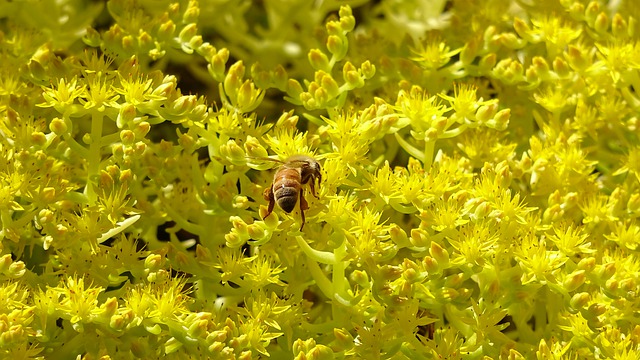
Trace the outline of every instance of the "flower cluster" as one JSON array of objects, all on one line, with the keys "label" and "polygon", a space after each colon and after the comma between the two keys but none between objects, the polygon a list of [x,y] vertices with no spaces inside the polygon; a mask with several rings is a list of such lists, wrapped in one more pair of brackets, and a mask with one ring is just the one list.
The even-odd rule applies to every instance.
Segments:
[{"label": "flower cluster", "polygon": [[[351,359],[571,358],[594,359],[640,358],[640,257],[640,161],[638,116],[640,96],[639,6],[634,3],[569,0],[468,2],[344,1],[232,1],[190,0],[152,3],[133,0],[111,0],[105,4],[75,0],[38,7],[31,3],[0,3],[5,19],[0,25],[0,358]],[[274,181],[289,188],[297,206],[289,213],[267,198]],[[309,155],[321,164],[320,173],[308,180],[304,162],[289,162],[291,155]]]}]

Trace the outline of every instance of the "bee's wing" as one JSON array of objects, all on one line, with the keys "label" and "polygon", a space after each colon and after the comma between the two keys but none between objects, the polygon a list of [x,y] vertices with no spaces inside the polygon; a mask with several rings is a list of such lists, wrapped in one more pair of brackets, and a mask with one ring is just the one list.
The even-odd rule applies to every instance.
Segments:
[{"label": "bee's wing", "polygon": [[258,170],[268,170],[274,168],[274,164],[279,164],[281,165],[285,163],[278,159],[271,158],[267,157],[247,157],[247,166],[253,169]]},{"label": "bee's wing", "polygon": [[285,168],[296,169],[302,168],[304,166],[309,164],[310,163],[306,160],[291,160],[284,163],[283,163]]}]

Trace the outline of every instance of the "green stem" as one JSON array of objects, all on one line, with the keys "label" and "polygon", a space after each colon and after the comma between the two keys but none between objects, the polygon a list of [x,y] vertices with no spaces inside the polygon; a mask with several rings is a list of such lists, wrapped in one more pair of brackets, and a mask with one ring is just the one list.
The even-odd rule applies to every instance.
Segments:
[{"label": "green stem", "polygon": [[96,190],[97,186],[95,180],[98,176],[100,168],[102,139],[103,121],[103,114],[95,110],[92,114],[91,137],[90,136],[91,141],[87,158],[88,166],[87,186],[86,188],[87,196],[89,200],[89,204],[94,205],[97,200]]},{"label": "green stem", "polygon": [[[333,289],[336,295],[336,299],[340,302],[348,301],[352,299],[352,296],[347,292],[348,284],[345,272],[347,263],[341,260],[347,255],[346,247],[343,240],[343,244],[337,247],[334,251],[336,261],[333,266],[332,277]],[[332,309],[334,319],[340,318],[345,315],[338,312],[344,308],[337,306],[333,306]]]},{"label": "green stem", "polygon": [[321,263],[334,265],[337,261],[336,260],[336,256],[331,252],[327,252],[316,250],[310,247],[308,243],[300,236],[295,236],[295,238],[302,251],[306,254],[309,259],[316,261]]},{"label": "green stem", "polygon": [[[70,125],[66,132],[62,135],[64,139],[72,150],[78,154],[82,158],[88,158],[89,154],[88,150],[74,139],[72,135],[72,130]],[[71,124],[70,118],[68,114],[63,114],[63,121],[67,124]]]},{"label": "green stem", "polygon": [[425,141],[424,156],[423,162],[425,171],[429,171],[431,167],[433,161],[435,148],[435,140],[431,141]]},{"label": "green stem", "polygon": [[317,262],[310,258],[307,258],[307,262],[310,273],[316,284],[322,293],[329,299],[335,299],[333,285],[329,279],[325,275],[320,267]]},{"label": "green stem", "polygon": [[[412,145],[404,139],[397,133],[394,134],[394,135],[400,146],[410,155],[424,163],[425,159],[424,154],[418,149]],[[425,168],[427,168],[426,165]]]}]

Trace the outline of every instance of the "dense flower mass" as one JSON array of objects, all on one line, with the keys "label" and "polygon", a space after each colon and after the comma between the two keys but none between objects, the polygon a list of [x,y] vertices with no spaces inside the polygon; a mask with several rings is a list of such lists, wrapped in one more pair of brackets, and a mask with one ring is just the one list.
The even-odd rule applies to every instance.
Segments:
[{"label": "dense flower mass", "polygon": [[[15,359],[499,359],[640,359],[640,223],[640,95],[640,5],[636,1],[542,0],[445,1],[171,0],[56,1],[0,3],[0,348],[0,358]],[[270,210],[269,191],[274,183],[294,188],[295,209],[286,213],[277,191]],[[311,177],[303,162],[287,162],[292,155],[309,155],[322,165]]]}]

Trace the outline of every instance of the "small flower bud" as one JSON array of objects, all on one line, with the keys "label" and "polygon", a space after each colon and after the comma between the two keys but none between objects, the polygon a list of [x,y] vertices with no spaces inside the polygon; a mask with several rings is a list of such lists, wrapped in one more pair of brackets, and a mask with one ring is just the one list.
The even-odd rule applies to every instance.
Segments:
[{"label": "small flower bud", "polygon": [[420,280],[421,274],[420,269],[419,269],[417,264],[409,259],[405,259],[402,265],[404,269],[402,275],[402,276],[408,283],[412,283],[417,281]]},{"label": "small flower bud", "polygon": [[182,96],[173,101],[170,106],[171,110],[174,114],[181,115],[188,113],[193,107],[197,101],[196,95],[185,95],[187,96]]},{"label": "small flower bud", "polygon": [[103,306],[103,308],[104,312],[102,316],[106,316],[106,317],[110,318],[115,314],[118,309],[118,302],[117,298],[113,297],[109,297],[105,302]]},{"label": "small flower bud", "polygon": [[[151,351],[149,343],[146,341],[135,339],[131,341],[130,350],[135,357],[140,358],[147,358]],[[111,327],[118,330],[122,327],[115,327],[112,325]]]},{"label": "small flower bud", "polygon": [[131,50],[136,46],[136,42],[133,36],[130,35],[126,35],[122,37],[121,42],[122,47],[126,50]]},{"label": "small flower bud", "polygon": [[229,219],[230,223],[231,222],[234,229],[238,234],[243,235],[248,235],[247,225],[245,221],[241,218],[237,216],[231,216]]},{"label": "small flower bud", "polygon": [[6,272],[9,268],[9,267],[13,262],[12,257],[11,259],[11,254],[6,254],[0,257],[0,273],[2,273]]},{"label": "small flower bud", "polygon": [[610,279],[605,282],[605,288],[611,293],[615,293],[619,288],[619,284],[618,280],[614,279]]},{"label": "small flower bud", "polygon": [[151,126],[148,122],[144,121],[143,121],[136,125],[136,126],[133,131],[135,135],[135,137],[142,138],[143,138],[147,135],[150,130]]},{"label": "small flower bud", "polygon": [[459,294],[457,290],[450,288],[443,288],[442,291],[442,298],[448,301],[451,301],[457,298],[458,298]]},{"label": "small flower bud", "polygon": [[254,158],[264,158],[268,157],[268,153],[266,149],[260,143],[258,139],[252,136],[248,135],[245,143],[244,144],[244,148],[247,156]]},{"label": "small flower bud", "polygon": [[237,101],[236,105],[244,112],[248,112],[252,110],[259,105],[261,99],[261,95],[262,91],[256,88],[253,82],[247,79],[241,86],[238,91],[237,96]]},{"label": "small flower bud", "polygon": [[504,46],[509,49],[519,49],[523,48],[526,44],[526,42],[515,35],[517,34],[511,33],[504,33],[500,35],[500,43]]},{"label": "small flower bud", "polygon": [[578,310],[582,308],[590,301],[590,297],[589,293],[585,292],[581,292],[574,295],[572,297],[570,301],[570,306],[574,309]]},{"label": "small flower bud", "polygon": [[353,345],[354,338],[353,337],[349,332],[344,329],[336,328],[334,328],[333,333],[334,331],[334,336],[336,343],[337,349],[335,350],[342,349],[348,349],[352,347]]},{"label": "small flower bud", "polygon": [[586,319],[588,320],[594,318],[603,314],[607,311],[607,307],[603,304],[595,303],[591,305],[590,305],[588,309],[587,310],[587,314],[584,314]]},{"label": "small flower bud", "polygon": [[116,123],[119,129],[125,128],[127,124],[131,123],[135,119],[136,113],[136,107],[131,104],[126,104],[121,107],[117,118]]},{"label": "small flower bud", "polygon": [[449,120],[445,117],[437,117],[431,124],[431,129],[435,130],[437,135],[435,136],[437,136],[443,133],[449,125]]},{"label": "small flower bud", "polygon": [[32,144],[39,146],[42,146],[46,144],[47,140],[45,134],[39,131],[35,131],[31,133],[31,137],[30,139]]},{"label": "small flower bud", "polygon": [[8,277],[15,279],[21,277],[25,274],[26,270],[26,267],[23,261],[16,261],[9,265],[9,268],[7,272]]},{"label": "small flower bud", "polygon": [[260,216],[263,220],[264,224],[266,225],[268,229],[272,230],[276,229],[279,223],[279,219],[277,214],[273,211],[269,216],[265,218],[267,211],[267,207],[265,206],[260,206]]},{"label": "small flower bud", "polygon": [[182,22],[185,23],[196,23],[200,14],[200,11],[198,6],[196,5],[192,5],[192,2],[189,2],[189,6],[184,13],[182,18]]},{"label": "small flower bud", "polygon": [[344,32],[348,32],[353,30],[355,27],[355,18],[352,14],[352,10],[350,6],[346,6],[344,5],[340,7],[339,14],[340,22],[340,26]]},{"label": "small flower bud", "polygon": [[307,353],[307,359],[312,360],[332,360],[335,358],[334,353],[331,349],[325,345],[319,344],[321,345],[316,345],[312,350]]},{"label": "small flower bud", "polygon": [[[152,95],[158,96],[166,98],[173,98],[176,91],[175,87],[176,85],[175,83],[171,82],[164,82],[157,87],[153,90]],[[133,120],[135,116],[135,111],[133,116],[129,115],[131,119],[124,119],[127,120]],[[133,108],[133,105],[129,104],[126,105],[128,106],[132,106]],[[122,107],[121,110],[122,112]]]},{"label": "small flower bud", "polygon": [[439,136],[439,133],[437,129],[435,128],[430,128],[426,130],[423,135],[423,140],[427,142],[432,142],[438,140]]},{"label": "small flower bud", "polygon": [[305,340],[298,338],[298,339],[294,341],[292,348],[294,354],[305,353],[307,352],[316,345],[315,340],[311,339]]},{"label": "small flower bud", "polygon": [[37,218],[40,225],[43,225],[50,222],[54,220],[54,214],[51,210],[47,209],[43,209],[39,211]]},{"label": "small flower bud", "polygon": [[190,41],[192,37],[196,36],[198,31],[197,29],[197,25],[195,23],[192,23],[188,24],[181,30],[179,34],[179,38],[181,42],[187,43]]},{"label": "small flower bud", "polygon": [[344,65],[342,70],[343,74],[343,78],[345,82],[354,88],[356,88],[357,83],[361,80],[356,68],[355,67],[351,62],[347,61]]},{"label": "small flower bud", "polygon": [[54,202],[56,195],[56,189],[53,187],[46,187],[42,189],[42,198],[45,202],[50,203]]},{"label": "small flower bud", "polygon": [[48,235],[43,238],[43,245],[42,245],[44,250],[48,250],[53,242],[53,237],[50,235]]},{"label": "small flower bud", "polygon": [[[318,87],[313,93],[313,99],[309,99],[311,100],[315,100],[316,106],[321,106],[329,101],[329,97],[326,89],[322,88],[323,87]],[[308,105],[313,105],[310,101]]]},{"label": "small flower bud", "polygon": [[439,264],[438,264],[437,260],[429,256],[425,256],[423,260],[423,265],[426,271],[430,274],[435,274],[440,272]]},{"label": "small flower bud", "polygon": [[376,70],[375,65],[371,64],[369,60],[367,60],[361,64],[360,68],[361,72],[365,79],[369,79],[373,77],[375,74]]},{"label": "small flower bud", "polygon": [[159,254],[150,254],[150,255],[146,257],[144,264],[145,269],[152,271],[154,271],[158,270],[163,267],[165,262],[165,258]]},{"label": "small flower bud", "polygon": [[631,292],[635,290],[636,288],[636,283],[635,279],[631,278],[625,278],[627,279],[622,279],[619,283],[619,287],[623,290],[627,292]]},{"label": "small flower bud", "polygon": [[96,48],[100,46],[102,41],[102,39],[99,32],[95,30],[95,29],[91,27],[87,27],[86,30],[85,34],[82,39],[85,44],[91,47]]},{"label": "small flower bud", "polygon": [[491,205],[490,203],[486,201],[481,201],[477,206],[473,214],[473,219],[477,221],[480,220],[484,221],[483,220],[488,216],[492,209]]},{"label": "small flower bud", "polygon": [[145,151],[147,146],[147,144],[142,141],[137,141],[133,146],[133,155],[137,156],[141,156]]},{"label": "small flower bud", "polygon": [[559,58],[556,58],[553,62],[553,68],[554,70],[560,78],[566,78],[570,76],[570,70],[568,64],[563,60]]},{"label": "small flower bud", "polygon": [[245,68],[243,62],[240,60],[233,64],[229,69],[224,81],[224,88],[225,92],[230,98],[234,99],[239,89],[242,84],[241,81],[245,73]]},{"label": "small flower bud", "polygon": [[246,164],[246,156],[242,147],[241,147],[233,140],[228,140],[228,142],[220,147],[220,154],[234,165],[242,165]]},{"label": "small flower bud", "polygon": [[532,67],[536,70],[536,74],[540,77],[543,78],[547,78],[549,75],[550,69],[549,65],[545,59],[545,58],[539,56],[535,56],[532,60]]},{"label": "small flower bud", "polygon": [[346,44],[345,44],[340,36],[334,35],[330,35],[327,39],[326,45],[328,50],[337,58],[340,59],[343,57],[347,50]]},{"label": "small flower bud", "polygon": [[210,75],[217,81],[221,81],[225,78],[224,72],[225,74],[226,63],[229,57],[229,52],[225,47],[217,52],[211,59],[208,68]]},{"label": "small flower bud", "polygon": [[594,23],[594,28],[598,33],[603,34],[607,32],[609,24],[609,19],[607,15],[603,12],[600,12],[597,16]]},{"label": "small flower bud", "polygon": [[253,81],[258,88],[269,88],[271,81],[271,76],[269,72],[263,69],[259,63],[254,63],[251,67],[251,77]]},{"label": "small flower bud", "polygon": [[448,276],[445,280],[445,286],[447,287],[456,288],[460,287],[462,283],[465,279],[465,275],[462,273],[452,275]]},{"label": "small flower bud", "polygon": [[276,67],[273,71],[272,79],[273,85],[273,86],[282,91],[286,89],[288,77],[288,75],[285,69],[282,65],[278,64]]},{"label": "small flower bud", "polygon": [[517,17],[515,17],[513,25],[515,30],[518,35],[522,38],[528,40],[526,41],[531,41],[532,39],[531,33],[532,33],[530,28],[528,24],[523,20]]},{"label": "small flower bud", "polygon": [[498,112],[493,119],[493,121],[491,121],[486,125],[489,127],[499,131],[504,131],[508,126],[510,118],[510,109],[503,109]]},{"label": "small flower bud", "polygon": [[564,288],[568,291],[571,292],[575,290],[579,287],[585,282],[586,278],[585,271],[583,270],[577,270],[575,271],[569,275],[567,277],[563,283]]},{"label": "small flower bud", "polygon": [[586,22],[590,25],[594,23],[597,16],[600,11],[600,7],[597,1],[591,1],[588,5],[586,9],[584,14]]},{"label": "small flower bud", "polygon": [[547,209],[546,208],[543,214],[543,219],[546,223],[553,222],[563,217],[564,213],[563,207],[559,204],[552,204],[554,205],[550,205]]},{"label": "small flower bud", "polygon": [[330,35],[337,35],[342,34],[342,30],[338,21],[330,21],[326,23],[325,28],[327,29],[327,33]]},{"label": "small flower bud", "polygon": [[167,20],[167,21],[161,24],[160,25],[158,29],[157,36],[161,39],[169,39],[173,37],[176,29],[176,27],[175,23],[171,20]]},{"label": "small flower bud", "polygon": [[595,268],[596,264],[596,259],[593,257],[587,257],[580,260],[575,268],[583,270],[588,273],[592,271]]},{"label": "small flower bud", "polygon": [[188,335],[192,337],[193,338],[197,338],[201,337],[206,333],[209,322],[206,320],[197,320],[192,323],[189,327],[187,331]]},{"label": "small flower bud", "polygon": [[602,280],[607,280],[612,277],[615,273],[616,271],[616,267],[614,262],[609,262],[611,263],[604,264],[600,266],[599,267],[596,272],[597,276]]},{"label": "small flower bud", "polygon": [[636,213],[640,211],[640,194],[636,193],[632,194],[631,194],[627,203],[627,209],[629,212]]},{"label": "small flower bud", "polygon": [[67,234],[68,232],[68,228],[65,226],[61,224],[57,224],[56,227],[56,235],[61,236],[63,236]]},{"label": "small flower bud", "polygon": [[123,144],[126,145],[130,145],[134,143],[135,141],[135,135],[133,131],[126,129],[121,131],[120,132],[120,138]]},{"label": "small flower bud", "polygon": [[40,62],[34,59],[31,59],[28,64],[27,66],[28,70],[33,78],[38,80],[42,80],[48,77],[46,73],[44,68]]},{"label": "small flower bud", "polygon": [[296,100],[301,99],[301,94],[305,93],[302,87],[298,81],[294,79],[289,79],[287,85],[287,94],[292,98]]},{"label": "small flower bud", "polygon": [[591,65],[591,61],[589,58],[588,54],[583,54],[580,48],[574,45],[568,45],[567,53],[566,57],[569,64],[573,69],[579,71],[583,71],[587,69]]},{"label": "small flower bud", "polygon": [[365,271],[359,270],[355,270],[350,274],[349,278],[355,283],[364,288],[368,288],[369,284],[369,280],[368,275]]},{"label": "small flower bud", "polygon": [[478,108],[476,112],[476,118],[479,122],[483,123],[488,121],[493,118],[496,114],[498,109],[498,104],[494,102],[488,105],[484,105]]},{"label": "small flower bud", "polygon": [[68,128],[65,122],[61,119],[56,117],[51,122],[49,126],[49,129],[57,135],[61,135],[67,132]]},{"label": "small flower bud", "polygon": [[142,31],[138,36],[138,43],[141,48],[149,49],[152,48],[154,39],[152,38],[150,34],[145,31]]},{"label": "small flower bud", "polygon": [[331,99],[336,97],[340,94],[340,90],[338,85],[336,81],[329,75],[322,77],[321,84],[322,88],[327,91],[327,98]]},{"label": "small flower bud", "polygon": [[532,87],[535,86],[540,83],[542,79],[541,78],[537,71],[534,67],[530,67],[525,71],[526,82],[530,83]]},{"label": "small flower bud", "polygon": [[429,251],[430,255],[438,262],[440,269],[444,269],[448,268],[449,262],[449,254],[447,250],[442,247],[436,242],[432,241]]},{"label": "small flower bud", "polygon": [[386,265],[384,265],[380,267],[380,271],[379,273],[382,279],[385,280],[395,280],[403,273],[402,269],[398,266]]},{"label": "small flower bud", "polygon": [[258,241],[264,240],[266,238],[270,235],[270,233],[266,228],[263,223],[259,222],[255,222],[247,226],[247,233],[250,239]]},{"label": "small flower bud", "polygon": [[408,237],[405,231],[396,224],[392,224],[389,230],[389,234],[391,239],[394,243],[400,247],[406,247],[411,245],[412,244],[408,241]]},{"label": "small flower bud", "polygon": [[635,38],[635,31],[637,24],[637,20],[633,17],[629,17],[629,21],[627,33],[629,38]]},{"label": "small flower bud", "polygon": [[318,49],[311,49],[308,54],[309,61],[312,66],[315,70],[319,70],[327,72],[331,71],[329,64],[329,60],[325,54]]},{"label": "small flower bud", "polygon": [[234,230],[233,230],[229,233],[225,234],[224,239],[225,237],[226,245],[227,246],[231,248],[238,248],[243,245],[246,241],[248,237],[241,236]]},{"label": "small flower bud", "polygon": [[497,60],[497,55],[494,53],[490,53],[486,55],[480,60],[478,67],[480,72],[488,72],[492,70],[496,64]]},{"label": "small flower bud", "polygon": [[410,241],[413,246],[426,248],[429,244],[429,236],[424,230],[415,228],[417,229],[411,229],[411,236]]},{"label": "small flower bud", "polygon": [[465,65],[471,65],[478,54],[478,41],[472,39],[467,43],[464,46],[460,53],[460,61]]},{"label": "small flower bud", "polygon": [[216,341],[212,343],[208,348],[209,353],[216,354],[220,354],[224,348],[225,346],[222,342]]}]

